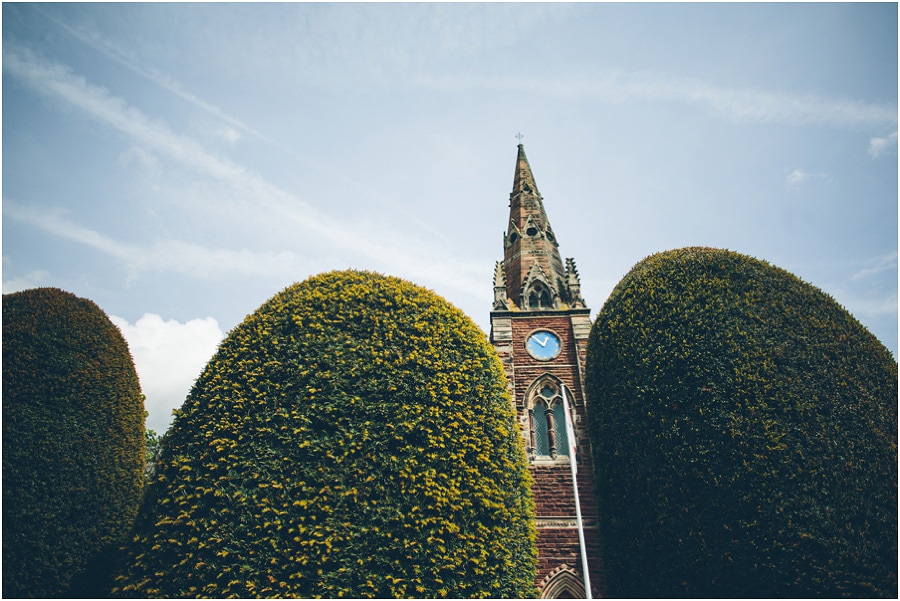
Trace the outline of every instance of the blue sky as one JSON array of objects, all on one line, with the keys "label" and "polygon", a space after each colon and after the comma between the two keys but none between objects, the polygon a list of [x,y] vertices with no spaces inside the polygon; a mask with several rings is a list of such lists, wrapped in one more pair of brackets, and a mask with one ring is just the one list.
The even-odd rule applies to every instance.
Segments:
[{"label": "blue sky", "polygon": [[154,430],[163,430],[223,336],[264,301],[293,282],[330,269],[363,268],[402,277],[437,291],[488,331],[494,261],[500,260],[519,131],[564,257],[576,258],[584,296],[595,315],[619,279],[649,254],[690,245],[726,248],[768,261],[830,293],[897,355],[897,89],[897,4],[36,4],[3,3],[3,292],[53,285],[95,301],[122,328],[134,355]]}]

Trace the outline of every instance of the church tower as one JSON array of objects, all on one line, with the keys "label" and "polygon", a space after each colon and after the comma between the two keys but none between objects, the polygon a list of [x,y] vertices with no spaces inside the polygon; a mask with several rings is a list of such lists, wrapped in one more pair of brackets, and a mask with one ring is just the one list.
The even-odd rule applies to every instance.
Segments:
[{"label": "church tower", "polygon": [[[558,246],[522,144],[519,144],[509,208],[509,218],[503,238],[504,260],[495,265],[493,309],[491,313],[491,341],[503,362],[528,455],[536,505],[538,561],[537,585],[543,598],[586,597],[572,477],[572,461],[576,462],[580,508],[593,598],[601,596],[605,585],[601,565],[591,452],[586,430],[588,409],[583,389],[586,348],[591,325],[590,312],[581,296],[579,276],[573,258],[562,262]],[[576,457],[570,457],[563,394],[569,404],[577,447]]]}]

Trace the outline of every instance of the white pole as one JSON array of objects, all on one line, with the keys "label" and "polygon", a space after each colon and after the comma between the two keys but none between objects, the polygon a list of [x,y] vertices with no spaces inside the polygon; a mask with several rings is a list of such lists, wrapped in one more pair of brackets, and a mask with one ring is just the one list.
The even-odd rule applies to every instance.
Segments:
[{"label": "white pole", "polygon": [[577,481],[576,448],[576,441],[574,427],[565,390],[565,386],[561,384],[564,411],[569,450],[569,455],[575,502],[577,525],[578,532],[586,599],[592,599],[591,589],[583,527]]}]

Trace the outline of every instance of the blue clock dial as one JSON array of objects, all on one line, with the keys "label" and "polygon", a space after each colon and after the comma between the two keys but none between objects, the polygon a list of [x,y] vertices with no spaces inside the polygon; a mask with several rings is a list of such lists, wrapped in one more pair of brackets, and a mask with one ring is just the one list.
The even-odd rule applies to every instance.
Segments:
[{"label": "blue clock dial", "polygon": [[557,336],[548,331],[538,331],[529,336],[526,342],[526,348],[533,357],[540,360],[549,360],[554,358],[560,353],[560,342]]}]

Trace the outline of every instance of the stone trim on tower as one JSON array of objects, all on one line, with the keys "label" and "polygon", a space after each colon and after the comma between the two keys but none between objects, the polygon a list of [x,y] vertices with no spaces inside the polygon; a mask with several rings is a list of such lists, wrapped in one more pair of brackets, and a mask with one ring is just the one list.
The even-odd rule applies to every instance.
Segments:
[{"label": "stone trim on tower", "polygon": [[566,258],[566,265],[567,286],[569,294],[569,301],[571,307],[578,308],[585,307],[585,302],[581,295],[580,286],[580,278],[573,258]]},{"label": "stone trim on tower", "polygon": [[580,573],[567,565],[564,564],[559,566],[544,578],[537,586],[541,591],[541,599],[569,598],[580,599],[586,598],[583,580]]}]

